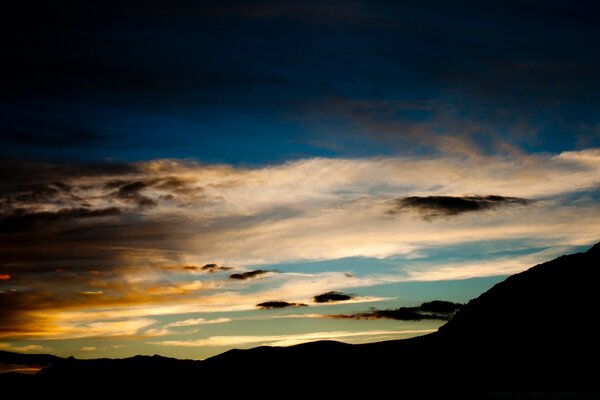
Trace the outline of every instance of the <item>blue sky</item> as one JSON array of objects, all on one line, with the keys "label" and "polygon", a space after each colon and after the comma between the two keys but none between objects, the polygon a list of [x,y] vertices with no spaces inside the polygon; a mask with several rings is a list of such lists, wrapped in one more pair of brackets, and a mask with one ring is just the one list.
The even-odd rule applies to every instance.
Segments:
[{"label": "blue sky", "polygon": [[[0,349],[89,357],[154,353],[201,359],[232,347],[293,343],[330,338],[354,343],[411,336],[435,330],[443,320],[408,321],[343,319],[335,315],[411,306],[437,299],[463,303],[513,273],[565,253],[582,250],[599,239],[600,135],[600,52],[599,5],[592,1],[409,1],[295,2],[247,1],[207,2],[180,0],[167,2],[148,1],[24,2],[8,6],[1,84],[0,260]],[[313,296],[331,291],[348,293],[350,300],[318,305]],[[267,301],[304,302],[307,306],[262,311],[256,304]],[[240,281],[230,275],[264,271]],[[215,263],[216,273],[201,269]]]}]

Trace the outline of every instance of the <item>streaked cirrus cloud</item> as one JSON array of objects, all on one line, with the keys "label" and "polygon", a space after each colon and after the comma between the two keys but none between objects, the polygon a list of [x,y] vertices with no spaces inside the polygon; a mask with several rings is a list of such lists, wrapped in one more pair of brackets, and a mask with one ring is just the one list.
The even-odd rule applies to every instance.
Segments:
[{"label": "streaked cirrus cloud", "polygon": [[[532,259],[492,260],[485,263],[465,261],[424,266],[405,262],[394,272],[375,271],[356,277],[325,271],[312,274],[268,273],[270,264],[358,257],[387,258],[392,256],[417,257],[423,249],[497,240],[527,240],[551,252],[558,245],[587,245],[600,237],[600,209],[593,196],[600,184],[600,149],[555,154],[452,157],[411,157],[348,159],[312,158],[263,167],[247,168],[168,160],[124,164],[79,165],[16,163],[2,173],[0,205],[1,273],[2,336],[59,337],[138,335],[152,316],[187,313],[249,310],[270,298],[311,305],[313,297],[326,292],[412,280],[443,280],[511,273],[527,266]],[[420,199],[407,206],[398,207],[398,199]],[[434,209],[446,218],[422,218]],[[375,301],[379,296],[362,296],[350,301]],[[210,274],[188,266],[210,265]],[[547,254],[539,251],[532,256],[539,262]],[[124,323],[129,320],[142,325]],[[233,277],[260,279],[229,279]]]}]

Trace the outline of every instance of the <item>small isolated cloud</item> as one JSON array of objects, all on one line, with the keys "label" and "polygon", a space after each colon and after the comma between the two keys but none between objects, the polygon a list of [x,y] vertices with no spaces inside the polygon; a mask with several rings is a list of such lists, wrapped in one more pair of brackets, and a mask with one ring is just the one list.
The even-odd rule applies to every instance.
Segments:
[{"label": "small isolated cloud", "polygon": [[231,267],[222,266],[218,266],[218,265],[214,263],[209,263],[211,264],[206,264],[200,268],[201,271],[210,273],[214,273],[220,271],[228,271],[232,269]]},{"label": "small isolated cloud", "polygon": [[86,346],[81,348],[82,351],[93,351],[97,350],[97,348],[92,346]]},{"label": "small isolated cloud", "polygon": [[241,273],[237,273],[230,275],[231,280],[232,279],[243,280],[253,279],[270,272],[274,272],[275,271],[263,270],[258,269],[260,270],[255,270]]},{"label": "small isolated cloud", "polygon": [[370,311],[351,314],[339,314],[329,316],[330,318],[341,319],[390,319],[407,321],[430,320],[449,320],[462,306],[461,304],[445,301],[436,300],[431,302],[426,302],[417,307],[401,307],[397,309],[387,310],[381,310],[371,309]]},{"label": "small isolated cloud", "polygon": [[438,300],[422,303],[419,307],[419,310],[423,312],[444,313],[453,313],[459,310],[463,304],[446,301]]},{"label": "small isolated cloud", "polygon": [[396,199],[394,208],[388,211],[392,215],[404,210],[410,210],[418,212],[425,219],[430,219],[440,217],[455,216],[463,213],[488,210],[510,205],[528,205],[533,201],[523,198],[494,195],[480,196],[412,196]]},{"label": "small isolated cloud", "polygon": [[268,301],[261,303],[257,304],[257,308],[258,307],[262,309],[274,309],[292,307],[300,307],[307,306],[306,304],[302,303],[297,303],[282,301]]},{"label": "small isolated cloud", "polygon": [[335,291],[331,291],[315,296],[314,297],[314,302],[319,303],[337,302],[350,300],[354,298],[354,296]]},{"label": "small isolated cloud", "polygon": [[102,295],[105,293],[102,291],[82,291],[80,292],[77,293],[84,296],[97,296]]}]

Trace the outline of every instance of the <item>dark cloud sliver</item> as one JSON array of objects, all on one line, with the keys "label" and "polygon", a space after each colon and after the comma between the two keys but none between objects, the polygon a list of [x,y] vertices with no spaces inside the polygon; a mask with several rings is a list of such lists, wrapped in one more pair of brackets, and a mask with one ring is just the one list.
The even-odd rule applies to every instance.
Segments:
[{"label": "dark cloud sliver", "polygon": [[447,301],[437,300],[422,303],[420,307],[419,305],[419,310],[423,312],[444,313],[452,313],[458,311],[462,306],[461,304]]},{"label": "dark cloud sliver", "polygon": [[220,271],[228,271],[232,269],[231,267],[222,266],[218,266],[218,265],[214,263],[209,263],[211,264],[206,264],[200,268],[201,271],[210,273],[214,273]]},{"label": "dark cloud sliver", "polygon": [[392,319],[406,321],[417,321],[427,319],[448,319],[446,317],[442,318],[436,315],[430,315],[424,314],[404,308],[393,310],[374,310],[367,312],[352,314],[340,314],[332,316],[332,318],[339,319]]},{"label": "dark cloud sliver", "polygon": [[66,208],[53,212],[27,212],[23,210],[16,210],[10,215],[0,219],[1,225],[0,231],[5,232],[19,231],[27,229],[34,225],[41,223],[54,223],[80,219],[85,219],[112,216],[116,216],[121,214],[121,210],[116,207],[98,209],[76,208]]},{"label": "dark cloud sliver", "polygon": [[274,309],[292,307],[302,307],[307,306],[306,304],[302,303],[292,303],[284,301],[269,301],[257,304],[257,307],[264,309]]},{"label": "dark cloud sliver", "polygon": [[125,197],[139,194],[139,192],[149,186],[150,184],[140,181],[136,181],[134,182],[125,184],[120,187],[117,193],[119,197]]},{"label": "dark cloud sliver", "polygon": [[449,320],[462,306],[461,304],[445,301],[436,300],[431,302],[426,302],[417,307],[401,307],[397,309],[387,310],[383,310],[371,309],[370,311],[351,314],[339,314],[329,316],[330,318],[341,319],[390,319],[408,321],[431,320]]},{"label": "dark cloud sliver", "polygon": [[142,194],[141,191],[153,185],[154,181],[136,181],[130,182],[117,180],[107,183],[106,188],[119,188],[114,194],[115,197],[135,204],[140,208],[150,208],[159,205],[156,201]]},{"label": "dark cloud sliver", "polygon": [[488,195],[486,196],[427,196],[423,197],[419,196],[413,196],[396,199],[394,208],[387,212],[391,214],[395,214],[402,210],[414,210],[421,214],[424,218],[428,219],[445,216],[453,216],[464,213],[488,210],[509,205],[529,205],[532,201],[527,199],[516,197],[508,197],[496,195]]},{"label": "dark cloud sliver", "polygon": [[317,303],[323,303],[332,302],[345,301],[350,300],[354,298],[354,296],[335,291],[331,291],[326,293],[325,293],[315,296],[314,297],[314,301]]},{"label": "dark cloud sliver", "polygon": [[230,276],[231,279],[244,280],[252,279],[270,272],[274,272],[275,271],[263,270],[258,269],[260,270],[255,270],[247,272],[240,273],[236,273],[231,275]]},{"label": "dark cloud sliver", "polygon": [[[196,192],[202,190],[199,188],[189,187],[185,181],[179,178],[171,176],[159,179],[135,180],[130,181],[117,179],[108,182],[103,186],[107,189],[117,189],[112,195],[118,198],[132,203],[141,208],[150,208],[158,205],[157,201],[142,194],[142,191],[151,187],[163,190],[166,190],[181,194]],[[159,197],[166,200],[173,200],[174,196],[170,194]]]}]

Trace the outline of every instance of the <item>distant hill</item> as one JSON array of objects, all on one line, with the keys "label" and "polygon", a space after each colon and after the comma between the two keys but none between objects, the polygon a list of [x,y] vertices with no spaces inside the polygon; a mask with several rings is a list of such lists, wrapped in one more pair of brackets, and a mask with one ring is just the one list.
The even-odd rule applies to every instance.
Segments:
[{"label": "distant hill", "polygon": [[416,338],[359,345],[351,345],[330,341],[323,341],[282,348],[262,347],[246,350],[232,350],[204,361],[177,360],[161,357],[136,357],[120,360],[89,360],[59,359],[32,378],[27,385],[18,380],[14,386],[43,389],[45,393],[58,392],[63,395],[80,393],[77,388],[92,387],[109,392],[121,385],[134,392],[152,394],[158,390],[181,393],[220,394],[226,397],[233,395],[257,395],[263,397],[309,396],[318,398],[336,396],[356,397],[358,393],[399,398],[431,397],[444,398],[448,397],[505,398],[507,392],[554,394],[573,391],[600,392],[600,383],[595,366],[600,355],[595,319],[599,307],[600,243],[587,252],[564,256],[510,277],[461,308],[457,315],[435,333]]},{"label": "distant hill", "polygon": [[14,364],[34,366],[46,366],[51,364],[61,359],[61,358],[53,355],[45,354],[27,354],[17,353],[5,351],[0,351],[0,364]]}]

